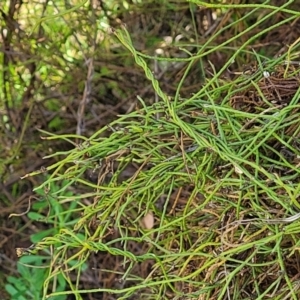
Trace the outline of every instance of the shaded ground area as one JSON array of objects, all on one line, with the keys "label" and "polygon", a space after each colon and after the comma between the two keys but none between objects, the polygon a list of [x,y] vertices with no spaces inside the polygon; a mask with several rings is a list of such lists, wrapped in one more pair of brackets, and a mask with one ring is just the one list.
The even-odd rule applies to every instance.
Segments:
[{"label": "shaded ground area", "polygon": [[[272,17],[254,26],[264,16],[268,10],[260,10],[250,18],[243,19],[251,8],[221,10],[199,7],[183,1],[171,2],[161,5],[161,1],[149,1],[142,4],[128,1],[126,6],[111,4],[107,1],[93,1],[59,18],[37,23],[38,19],[70,9],[72,4],[38,4],[33,8],[31,4],[10,0],[1,11],[1,55],[2,59],[1,84],[1,122],[0,143],[2,147],[0,173],[1,177],[0,230],[1,267],[0,278],[4,278],[8,275],[18,276],[15,267],[18,260],[14,249],[31,246],[30,235],[47,229],[49,225],[34,221],[24,214],[28,208],[28,200],[37,201],[32,191],[44,179],[43,174],[21,180],[20,177],[53,163],[61,157],[42,158],[47,155],[72,149],[69,142],[64,143],[60,140],[43,140],[44,131],[60,134],[66,133],[89,136],[119,116],[135,110],[141,105],[138,96],[148,105],[158,102],[160,98],[154,92],[142,69],[136,65],[133,58],[109,30],[125,24],[136,49],[142,53],[163,90],[172,97],[178,92],[183,99],[198,91],[215,72],[219,71],[232,54],[248,41],[248,45],[228,70],[223,71],[222,79],[225,83],[240,78],[241,91],[230,96],[231,107],[251,113],[258,113],[267,109],[269,103],[264,102],[255,85],[244,88],[245,74],[254,78],[260,67],[253,53],[259,53],[267,59],[262,64],[274,59],[273,72],[257,82],[265,98],[275,106],[284,108],[292,99],[299,87],[299,66],[294,56],[290,65],[276,65],[276,59],[288,50],[288,46],[296,41],[300,32],[300,19],[288,21],[290,15],[285,11],[276,12]],[[113,256],[104,251],[90,256],[90,271],[80,278],[83,289],[95,288],[95,284],[109,288],[126,287],[118,273],[125,268],[121,256]],[[174,190],[167,212],[171,215],[183,209],[193,187],[184,186]],[[265,156],[270,158],[270,167],[276,159],[276,153],[283,153],[284,157],[296,164],[297,157],[285,145],[274,141],[266,150]],[[135,265],[132,274],[144,278],[152,272],[153,261]],[[298,255],[285,257],[290,270],[289,278],[297,279],[299,274]],[[198,50],[197,45],[208,43],[208,54],[191,64],[186,59]],[[132,252],[142,254],[147,252],[149,245],[133,243],[128,245]],[[283,168],[274,166],[276,173],[296,180],[297,174]],[[253,27],[225,47],[215,51],[221,44],[252,26]],[[98,293],[87,299],[116,299],[108,294]],[[255,129],[256,119],[245,122],[244,130]],[[252,282],[246,275],[240,277],[239,284],[251,286]],[[260,282],[267,287],[273,278],[261,275]],[[186,273],[198,268],[197,261],[192,261],[186,269]],[[222,178],[227,168],[216,169],[216,176]],[[99,181],[98,174],[85,174],[92,181]],[[287,134],[292,135],[299,127],[293,123]],[[247,250],[235,259],[247,258],[252,250]],[[112,240],[118,237],[120,233],[112,231],[107,238]],[[276,211],[276,206],[267,202],[267,195],[261,195],[267,205]],[[232,236],[229,231],[224,237],[230,245]],[[159,60],[160,57],[178,58],[178,61]],[[256,40],[254,35],[267,29],[271,28]],[[289,9],[297,8],[300,1],[295,1]],[[175,287],[189,292],[189,286]],[[270,1],[277,6],[286,1]],[[299,149],[298,141],[293,141],[293,147]],[[195,200],[201,201],[202,195],[196,195]],[[172,300],[172,289],[166,293]],[[272,260],[261,255],[259,260]],[[23,214],[18,217],[8,217],[12,214]],[[133,295],[131,299],[138,299],[141,295]],[[233,198],[228,190],[222,192]],[[185,140],[186,146],[193,143],[189,140]],[[230,223],[230,218],[224,222],[224,226]],[[114,269],[115,273],[102,271]],[[217,299],[217,295],[211,295],[211,299]],[[129,177],[135,172],[129,170]],[[140,166],[132,166],[135,171]],[[245,292],[243,300],[249,295]],[[273,27],[281,22],[281,26]]]}]

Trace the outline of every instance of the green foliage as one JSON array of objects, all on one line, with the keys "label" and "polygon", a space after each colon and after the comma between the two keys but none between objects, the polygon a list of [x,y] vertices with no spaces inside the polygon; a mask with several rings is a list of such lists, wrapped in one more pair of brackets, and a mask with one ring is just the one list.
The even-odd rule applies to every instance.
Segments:
[{"label": "green foliage", "polygon": [[[66,189],[68,181],[64,180],[60,184],[51,182],[46,189],[40,189],[35,192],[40,196],[38,201],[32,205],[32,211],[28,212],[28,217],[33,221],[45,223],[48,228],[31,235],[31,240],[33,244],[29,249],[21,249],[23,255],[17,265],[18,277],[9,276],[7,280],[8,282],[5,287],[7,292],[11,295],[12,299],[20,300],[27,299],[42,299],[43,295],[49,288],[53,291],[57,292],[61,292],[65,290],[67,285],[66,279],[61,272],[54,275],[49,279],[49,274],[55,270],[55,265],[51,261],[51,252],[47,251],[45,256],[36,255],[37,251],[34,248],[34,244],[42,243],[45,238],[59,234],[61,229],[66,230],[77,223],[76,215],[77,201],[70,201],[68,207],[57,200],[57,194],[67,202],[68,199],[73,197],[73,193]],[[53,297],[48,299],[59,300],[67,299],[65,295]],[[74,260],[70,260],[68,264],[71,268],[79,263]],[[82,270],[87,269],[85,264],[81,266]],[[55,243],[55,247],[59,247],[60,243]]]},{"label": "green foliage", "polygon": [[[20,276],[16,277],[10,276],[7,279],[8,283],[4,286],[11,297],[11,299],[18,300],[25,300],[30,299],[35,300],[39,300],[42,298],[44,285],[45,282],[49,273],[49,268],[45,267],[45,263],[49,263],[49,256],[44,256],[37,255],[33,256],[25,256],[20,259],[17,265],[17,270]],[[62,275],[59,275],[55,278],[56,282],[55,291],[61,291],[65,290],[66,286],[66,282]],[[60,296],[55,298],[55,300],[63,300],[67,298],[64,296]]]},{"label": "green foliage", "polygon": [[[289,84],[287,88],[278,83],[273,95],[281,101],[278,90],[283,89],[285,99],[299,74],[297,67],[292,73],[285,61],[291,61],[291,53],[300,47],[296,43],[280,56],[272,59],[264,49],[252,50],[250,46],[273,30],[297,20],[300,12],[286,8],[290,1],[278,7],[267,4],[231,5],[220,3],[207,3],[208,7],[216,9],[216,14],[232,9],[247,8],[247,13],[236,16],[201,43],[193,43],[192,52],[185,42],[178,58],[153,56],[138,50],[125,26],[113,30],[113,36],[132,56],[126,56],[118,49],[118,57],[125,61],[124,66],[130,66],[132,57],[138,67],[142,69],[157,99],[150,104],[140,95],[136,111],[123,116],[98,130],[88,137],[71,134],[58,135],[41,130],[47,142],[69,142],[73,149],[49,154],[47,158],[58,160],[45,170],[32,172],[32,176],[46,171],[50,174],[41,185],[35,189],[39,199],[34,202],[28,215],[29,220],[44,225],[44,229],[31,236],[32,246],[19,252],[23,255],[18,265],[19,277],[9,277],[6,290],[15,299],[66,299],[69,294],[79,299],[98,293],[112,296],[118,299],[238,299],[282,299],[287,296],[295,300],[299,298],[299,283],[296,279],[297,268],[289,263],[290,258],[297,259],[300,229],[296,222],[299,218],[299,156],[299,89],[285,103],[275,104],[267,98],[262,81],[269,83],[267,73],[276,74],[278,65],[287,69],[281,79]],[[64,71],[79,59],[81,51],[89,49],[88,36],[84,37],[80,46],[72,49],[72,39],[61,18],[52,29],[51,25],[59,16],[69,23],[71,14],[85,5],[86,1],[63,12],[37,20],[37,25],[45,31],[49,39],[61,38],[57,42],[68,57],[66,61],[49,49],[45,52],[51,59],[46,67],[40,66],[39,70],[47,88],[62,83]],[[152,70],[153,62],[167,66],[180,67],[180,79],[173,95],[169,96]],[[210,76],[206,75],[196,92],[187,96],[182,96],[190,70],[198,64],[201,69],[205,61],[211,67]],[[237,62],[241,66],[248,55],[256,64],[255,71],[229,80],[222,75]],[[83,272],[91,272],[100,281],[90,287],[81,283]],[[245,108],[236,106],[235,99],[243,99],[248,93],[258,95],[255,101],[246,101]],[[223,54],[228,58],[217,66],[210,64],[210,56]],[[111,75],[108,67],[103,65],[98,72],[99,78]],[[279,21],[266,27],[279,11],[287,15]],[[57,116],[48,127],[58,129],[63,123]],[[52,97],[46,106],[53,111],[58,111],[56,101]],[[105,86],[114,91],[119,88],[118,81],[112,81]],[[145,45],[154,46],[159,39],[154,38]],[[225,32],[235,32],[228,38],[222,38]],[[117,7],[125,8],[130,4],[125,1]],[[59,70],[50,67],[53,58]],[[75,85],[83,90],[84,80]],[[120,88],[117,94],[126,99]],[[116,5],[113,0],[104,5]],[[203,1],[192,1],[205,6]],[[146,217],[151,221],[145,226]],[[264,10],[256,18],[259,9]],[[11,65],[8,69],[14,75]],[[254,104],[249,110],[248,103]]]}]

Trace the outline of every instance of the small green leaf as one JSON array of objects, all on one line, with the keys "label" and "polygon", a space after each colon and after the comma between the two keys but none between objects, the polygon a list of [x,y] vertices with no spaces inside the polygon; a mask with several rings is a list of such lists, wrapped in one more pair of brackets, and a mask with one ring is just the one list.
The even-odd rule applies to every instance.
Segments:
[{"label": "small green leaf", "polygon": [[44,238],[49,236],[54,235],[58,232],[57,231],[55,228],[50,228],[52,229],[45,230],[32,235],[31,236],[31,240],[33,243],[37,243],[39,242]]},{"label": "small green leaf", "polygon": [[38,221],[45,220],[45,216],[35,212],[30,212],[29,211],[28,216],[31,220]]}]

